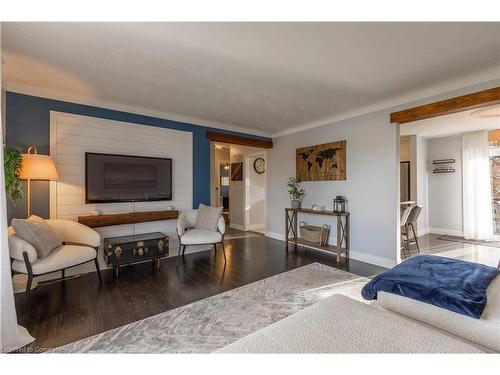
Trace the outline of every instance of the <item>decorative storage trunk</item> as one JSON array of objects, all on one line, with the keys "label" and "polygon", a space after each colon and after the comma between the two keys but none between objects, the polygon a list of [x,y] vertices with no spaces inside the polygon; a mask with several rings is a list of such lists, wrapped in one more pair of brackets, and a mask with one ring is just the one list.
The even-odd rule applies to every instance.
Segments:
[{"label": "decorative storage trunk", "polygon": [[161,232],[150,233],[108,238],[104,238],[104,258],[108,267],[115,267],[115,274],[118,275],[119,271],[119,266],[133,263],[142,262],[146,260],[152,260],[157,269],[160,265],[160,258],[169,256],[169,237],[162,233]]},{"label": "decorative storage trunk", "polygon": [[300,222],[299,227],[300,231],[300,235],[302,239],[310,242],[315,244],[319,246],[326,246],[328,241],[329,226],[325,224],[326,225],[320,226],[308,225],[304,222]]}]

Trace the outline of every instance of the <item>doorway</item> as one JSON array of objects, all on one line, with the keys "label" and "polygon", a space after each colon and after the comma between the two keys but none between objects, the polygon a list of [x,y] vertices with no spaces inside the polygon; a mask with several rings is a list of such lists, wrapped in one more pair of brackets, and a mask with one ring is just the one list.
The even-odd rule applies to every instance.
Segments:
[{"label": "doorway", "polygon": [[266,224],[266,151],[261,148],[217,142],[212,142],[211,163],[212,167],[211,190],[211,206],[223,207],[223,215],[228,226],[237,231],[250,231],[265,234]]},{"label": "doorway", "polygon": [[223,215],[227,224],[230,224],[230,145],[218,143],[212,143],[212,172],[211,205],[217,207],[223,207]]}]

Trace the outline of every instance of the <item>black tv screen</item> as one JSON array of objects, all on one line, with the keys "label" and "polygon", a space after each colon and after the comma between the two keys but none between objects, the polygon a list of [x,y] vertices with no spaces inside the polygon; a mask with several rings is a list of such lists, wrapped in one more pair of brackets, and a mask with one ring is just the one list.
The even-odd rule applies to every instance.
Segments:
[{"label": "black tv screen", "polygon": [[86,175],[86,203],[101,203],[147,201],[172,200],[172,159],[166,158],[144,157],[95,153],[85,153]]}]

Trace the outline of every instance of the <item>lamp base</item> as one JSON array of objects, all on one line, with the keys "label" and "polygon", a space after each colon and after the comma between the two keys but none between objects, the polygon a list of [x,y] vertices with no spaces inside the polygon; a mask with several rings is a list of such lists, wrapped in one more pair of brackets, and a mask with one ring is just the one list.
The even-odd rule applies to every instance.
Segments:
[{"label": "lamp base", "polygon": [[[24,274],[17,274],[13,276],[12,281],[13,288],[14,292],[14,294],[24,293],[26,290],[28,276]],[[31,290],[35,289],[38,285],[36,278],[35,277],[32,282]]]}]

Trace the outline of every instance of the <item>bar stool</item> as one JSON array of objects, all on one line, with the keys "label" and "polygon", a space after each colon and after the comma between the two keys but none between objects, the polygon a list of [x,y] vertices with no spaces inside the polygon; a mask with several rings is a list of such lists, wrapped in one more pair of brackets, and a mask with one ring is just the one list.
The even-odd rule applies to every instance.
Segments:
[{"label": "bar stool", "polygon": [[402,232],[402,240],[406,245],[409,255],[411,255],[411,251],[410,248],[411,244],[416,244],[417,249],[417,253],[420,253],[417,235],[415,229],[416,222],[423,207],[424,206],[418,205],[412,208],[403,227],[404,227],[404,232]]},{"label": "bar stool", "polygon": [[[400,219],[401,228],[400,226],[401,240],[401,249],[402,249],[406,259],[407,255],[408,256],[406,251],[407,247],[407,243],[406,239],[403,238],[405,231],[408,219],[409,216],[412,209],[412,207],[410,206],[406,206],[403,211],[401,215],[401,221]],[[409,248],[408,246],[408,254],[410,253]]]}]

